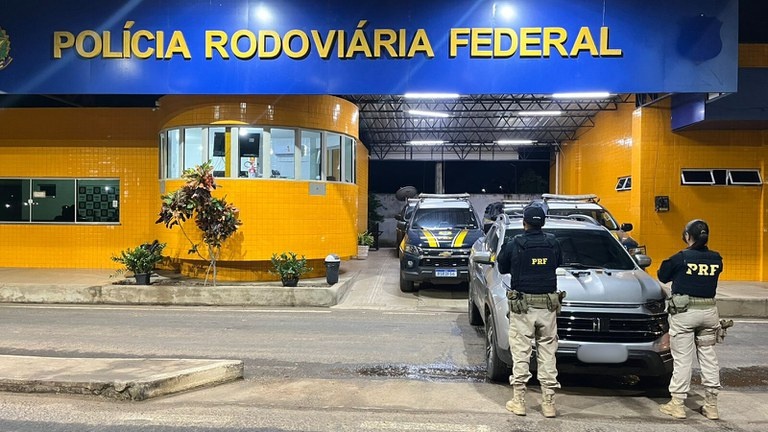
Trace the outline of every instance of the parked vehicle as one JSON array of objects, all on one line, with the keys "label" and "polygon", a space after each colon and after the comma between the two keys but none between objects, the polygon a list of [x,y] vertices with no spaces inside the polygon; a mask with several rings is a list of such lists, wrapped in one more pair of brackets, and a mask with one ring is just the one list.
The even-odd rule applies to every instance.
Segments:
[{"label": "parked vehicle", "polygon": [[534,200],[534,203],[540,203],[548,215],[555,215],[566,216],[574,214],[579,214],[588,216],[612,232],[630,252],[632,254],[646,254],[646,250],[645,246],[640,246],[639,243],[628,234],[633,228],[632,223],[625,223],[619,224],[609,211],[599,203],[600,199],[595,194],[575,195],[543,194],[540,201]]},{"label": "parked vehicle", "polygon": [[[607,229],[585,215],[574,215],[567,217],[549,216],[544,227],[545,231],[555,235],[563,251],[564,265],[557,269],[558,289],[567,293],[558,322],[559,347],[557,353],[558,370],[565,373],[601,373],[632,374],[668,382],[672,369],[664,291],[659,283],[642,269],[652,264],[650,258],[643,254],[631,255]],[[486,339],[486,374],[490,380],[503,381],[509,377],[512,362],[508,339],[508,306],[506,292],[510,285],[510,276],[500,274],[495,259],[502,245],[523,231],[522,216],[501,216],[491,227],[486,235],[475,242],[471,250],[468,316],[470,324],[485,327]]]},{"label": "parked vehicle", "polygon": [[469,200],[469,194],[420,194],[410,219],[405,226],[405,235],[400,245],[400,287],[403,292],[414,292],[422,282],[449,284],[468,282],[469,248],[483,233],[474,210]]},{"label": "parked vehicle", "polygon": [[519,213],[522,214],[523,210],[531,201],[526,200],[503,200],[489,203],[485,210],[483,220],[483,229],[486,233],[490,227],[500,214],[504,213],[511,215]]},{"label": "parked vehicle", "polygon": [[416,198],[406,199],[406,202],[400,211],[395,217],[397,221],[396,228],[396,244],[398,251],[398,256],[400,256],[399,251],[401,248],[401,242],[405,236],[407,224],[410,219],[419,200]]}]

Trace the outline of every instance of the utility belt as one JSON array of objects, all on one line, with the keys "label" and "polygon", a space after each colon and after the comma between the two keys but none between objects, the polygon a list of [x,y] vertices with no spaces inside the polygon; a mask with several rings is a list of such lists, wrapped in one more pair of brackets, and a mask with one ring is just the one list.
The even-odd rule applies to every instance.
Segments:
[{"label": "utility belt", "polygon": [[566,298],[566,292],[562,291],[558,291],[553,293],[539,294],[533,294],[525,293],[514,290],[507,290],[506,294],[508,299],[509,307],[509,311],[516,314],[527,313],[529,308],[546,309],[552,312],[560,313],[562,299]]},{"label": "utility belt", "polygon": [[708,298],[691,296],[686,294],[673,294],[670,299],[667,300],[668,308],[668,312],[673,315],[685,312],[689,309],[708,309],[716,306],[716,302],[714,298]]}]

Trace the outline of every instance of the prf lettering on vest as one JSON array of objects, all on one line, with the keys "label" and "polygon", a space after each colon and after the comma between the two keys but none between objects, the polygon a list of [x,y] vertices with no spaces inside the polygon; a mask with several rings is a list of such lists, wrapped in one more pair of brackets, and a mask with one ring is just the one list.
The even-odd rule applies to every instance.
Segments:
[{"label": "prf lettering on vest", "polygon": [[548,258],[532,258],[532,265],[546,265],[547,263]]},{"label": "prf lettering on vest", "polygon": [[714,276],[720,265],[714,264],[705,264],[687,263],[688,270],[687,270],[686,274],[691,275],[695,273],[700,276]]}]

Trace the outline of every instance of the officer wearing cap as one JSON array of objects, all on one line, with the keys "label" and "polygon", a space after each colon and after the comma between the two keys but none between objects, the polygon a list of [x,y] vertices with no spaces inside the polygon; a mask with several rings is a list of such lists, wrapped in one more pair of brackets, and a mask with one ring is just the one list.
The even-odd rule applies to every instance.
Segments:
[{"label": "officer wearing cap", "polygon": [[524,233],[517,235],[502,246],[497,260],[500,273],[511,275],[511,288],[507,294],[509,301],[509,341],[513,362],[513,368],[510,383],[513,388],[513,398],[506,403],[506,408],[517,415],[526,415],[525,395],[527,382],[531,378],[530,359],[534,341],[537,349],[537,376],[542,392],[542,412],[545,417],[555,417],[554,389],[560,387],[557,377],[555,353],[558,345],[556,316],[559,309],[556,270],[562,263],[562,254],[559,244],[553,235],[542,231],[546,216],[542,207],[530,206],[524,209],[523,218]]},{"label": "officer wearing cap", "polygon": [[687,248],[664,261],[657,272],[658,279],[664,283],[672,282],[671,289],[671,299],[668,300],[670,345],[674,368],[669,388],[672,399],[659,407],[661,412],[679,419],[686,419],[685,402],[690,385],[694,353],[697,358],[701,369],[701,382],[705,388],[705,400],[700,412],[709,419],[715,420],[719,418],[717,398],[720,389],[719,368],[718,361],[714,346],[718,339],[718,333],[722,331],[715,299],[718,278],[723,268],[722,258],[718,252],[708,249],[707,244],[710,231],[707,222],[697,219],[689,222],[683,232],[683,241],[687,244]]}]

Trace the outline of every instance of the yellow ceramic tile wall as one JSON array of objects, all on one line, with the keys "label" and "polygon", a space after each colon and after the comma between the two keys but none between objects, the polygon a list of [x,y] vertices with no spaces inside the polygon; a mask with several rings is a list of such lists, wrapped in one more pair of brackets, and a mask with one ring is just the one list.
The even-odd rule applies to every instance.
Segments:
[{"label": "yellow ceramic tile wall", "polygon": [[[641,202],[644,239],[655,262],[651,269],[654,273],[661,261],[682,248],[681,232],[687,222],[698,217],[709,222],[711,230],[710,247],[723,255],[725,262],[722,276],[723,280],[765,280],[765,188],[758,186],[681,186],[680,173],[683,168],[709,168],[713,169],[746,168],[759,168],[765,180],[768,151],[768,131],[695,131],[672,133],[670,123],[671,111],[666,103],[655,107],[642,109],[639,118],[642,151],[640,164],[642,172],[639,182],[633,184],[633,191]],[[656,213],[653,206],[655,196],[670,196],[670,212]]]},{"label": "yellow ceramic tile wall", "polygon": [[[581,130],[579,140],[565,145],[561,156],[561,192],[566,193],[598,193],[603,203],[621,221],[632,222],[636,228],[631,235],[646,245],[654,263],[648,270],[654,276],[661,261],[682,248],[681,233],[684,226],[690,219],[701,218],[709,222],[712,232],[710,246],[721,253],[726,261],[722,280],[768,280],[765,225],[768,218],[764,186],[681,186],[680,175],[682,168],[757,168],[765,179],[768,154],[768,131],[696,131],[672,133],[670,120],[672,114],[667,101],[654,106],[635,110],[623,104],[616,112],[602,112],[595,118],[595,128]],[[616,177],[632,174],[633,183],[631,192],[615,192]],[[670,212],[655,212],[654,196],[669,196],[671,205]]]},{"label": "yellow ceramic tile wall", "polygon": [[631,113],[634,106],[631,102],[619,105],[617,110],[600,112],[595,119],[597,127],[580,129],[578,141],[565,143],[560,155],[561,175],[560,192],[566,194],[586,194],[593,193],[599,196],[602,204],[607,207],[620,223],[629,222],[636,224],[637,216],[630,207],[630,191],[617,192],[615,188],[618,178],[631,175],[632,165],[632,143]]},{"label": "yellow ceramic tile wall", "polygon": [[369,165],[369,154],[367,149],[362,143],[358,141],[356,148],[357,155],[356,166],[357,175],[356,179],[359,190],[358,201],[358,232],[363,232],[367,230],[368,224],[368,195],[369,173],[368,169]]},{"label": "yellow ceramic tile wall", "polygon": [[0,178],[119,178],[121,190],[120,201],[120,225],[28,224],[0,224],[0,266],[24,267],[116,268],[110,257],[126,247],[154,239],[153,224],[158,211],[157,156],[157,140],[155,130],[146,126],[155,122],[155,115],[150,109],[24,109],[0,111],[0,161]]}]

